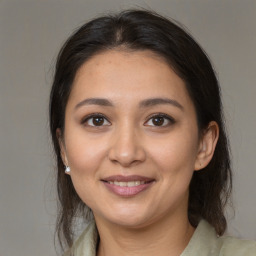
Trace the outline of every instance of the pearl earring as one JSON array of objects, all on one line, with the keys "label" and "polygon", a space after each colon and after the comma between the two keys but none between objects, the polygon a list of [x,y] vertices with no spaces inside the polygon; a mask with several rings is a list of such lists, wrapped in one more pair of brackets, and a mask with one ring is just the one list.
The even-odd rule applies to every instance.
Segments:
[{"label": "pearl earring", "polygon": [[71,171],[69,166],[65,166],[65,173],[67,174],[71,173],[69,172]]}]

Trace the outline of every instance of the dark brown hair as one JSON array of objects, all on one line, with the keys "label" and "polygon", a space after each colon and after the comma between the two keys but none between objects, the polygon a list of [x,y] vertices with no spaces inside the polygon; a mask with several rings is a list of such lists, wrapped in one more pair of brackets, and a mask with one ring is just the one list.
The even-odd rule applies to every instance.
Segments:
[{"label": "dark brown hair", "polygon": [[224,207],[231,192],[231,173],[229,148],[227,138],[225,133],[219,85],[213,68],[206,54],[190,35],[174,22],[150,11],[140,10],[128,10],[120,13],[103,16],[95,19],[83,25],[66,41],[59,54],[57,60],[55,74],[50,97],[50,128],[57,161],[57,186],[59,202],[59,207],[56,231],[61,244],[65,243],[70,247],[73,242],[73,223],[75,215],[80,214],[86,217],[89,210],[77,195],[69,175],[65,175],[64,168],[60,153],[60,149],[56,132],[57,128],[64,132],[64,125],[65,109],[76,73],[83,63],[100,52],[120,47],[135,51],[144,50],[150,50],[165,60],[184,82],[196,109],[199,131],[203,131],[211,121],[216,121],[219,126],[219,138],[213,158],[207,167],[200,171],[194,172],[190,186],[188,213],[190,223],[195,227],[201,218],[206,219],[215,229],[220,236],[226,230],[226,220],[224,214]]}]

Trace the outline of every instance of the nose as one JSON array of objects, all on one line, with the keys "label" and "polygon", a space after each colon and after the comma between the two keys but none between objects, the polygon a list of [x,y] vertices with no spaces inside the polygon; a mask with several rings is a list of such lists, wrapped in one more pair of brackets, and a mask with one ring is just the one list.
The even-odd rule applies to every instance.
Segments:
[{"label": "nose", "polygon": [[111,161],[117,163],[118,163],[124,167],[128,167],[139,163],[145,161],[146,157],[146,153],[142,142],[141,136],[138,135],[134,127],[127,125],[122,125],[124,126],[115,131],[109,152],[108,156]]}]

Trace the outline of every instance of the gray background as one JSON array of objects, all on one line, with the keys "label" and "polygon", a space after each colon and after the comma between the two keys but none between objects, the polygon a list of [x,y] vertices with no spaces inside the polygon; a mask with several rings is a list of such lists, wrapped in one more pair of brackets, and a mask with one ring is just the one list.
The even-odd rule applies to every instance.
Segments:
[{"label": "gray background", "polygon": [[255,184],[256,180],[255,162],[256,138],[255,132],[256,124],[256,71],[256,1],[245,0],[241,1],[233,0],[177,0],[125,1],[117,0],[105,1],[101,0],[67,1],[60,0],[56,1],[38,0],[31,1],[21,0],[14,1],[10,0],[0,1],[0,146],[0,256],[6,256],[55,255],[53,242],[55,211],[55,193],[53,169],[54,165],[48,130],[47,110],[48,98],[53,72],[54,60],[61,45],[71,32],[85,21],[106,11],[140,6],[153,9],[163,14],[178,20],[183,23],[206,50],[214,63],[223,91],[223,97],[233,155],[234,175],[234,195],[235,215],[229,210],[229,233],[240,237],[256,239],[256,206],[255,202],[256,194]]}]

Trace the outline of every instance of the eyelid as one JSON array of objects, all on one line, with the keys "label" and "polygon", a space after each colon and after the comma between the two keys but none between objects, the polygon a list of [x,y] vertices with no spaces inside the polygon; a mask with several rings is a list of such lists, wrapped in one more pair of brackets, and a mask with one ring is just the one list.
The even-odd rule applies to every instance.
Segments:
[{"label": "eyelid", "polygon": [[[94,117],[101,117],[105,119],[106,121],[107,119],[107,122],[111,124],[111,123],[106,116],[101,113],[93,113],[91,114],[90,114],[86,116],[81,120],[81,124],[85,124],[88,120]],[[91,127],[95,127],[99,128],[103,126],[105,126],[107,125],[95,126],[89,125],[87,125]],[[108,124],[107,127],[108,126],[109,126]]]},{"label": "eyelid", "polygon": [[[151,115],[150,115],[145,123],[148,123],[152,118],[157,117],[161,117],[167,119],[169,122],[169,124],[162,126],[153,125],[149,125],[147,126],[158,127],[166,127],[170,125],[175,123],[177,121],[174,118],[164,113],[156,113]],[[81,120],[81,124],[85,124],[88,120],[94,117],[101,117],[105,119],[111,126],[111,123],[105,115],[101,113],[93,113],[86,116]],[[99,128],[103,126],[110,126],[108,125],[102,125],[98,126],[94,125],[87,125],[91,127],[95,127]]]},{"label": "eyelid", "polygon": [[148,117],[146,123],[150,121],[148,120],[150,120],[155,117],[161,117],[167,119],[169,122],[169,124],[162,126],[153,125],[149,125],[149,126],[154,127],[168,127],[170,125],[175,123],[177,121],[174,118],[164,113],[156,113]]}]

